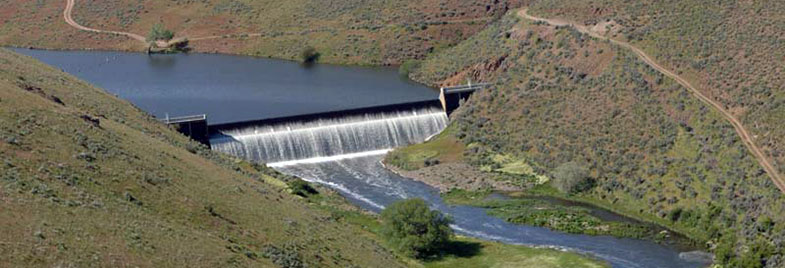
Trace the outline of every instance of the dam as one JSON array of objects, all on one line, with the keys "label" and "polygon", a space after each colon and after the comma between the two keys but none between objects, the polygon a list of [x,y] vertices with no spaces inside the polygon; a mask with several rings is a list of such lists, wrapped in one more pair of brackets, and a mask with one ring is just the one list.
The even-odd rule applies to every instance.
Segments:
[{"label": "dam", "polygon": [[342,155],[363,154],[382,154],[394,148],[422,142],[427,138],[445,128],[448,120],[446,114],[435,101],[419,102],[288,117],[210,126],[210,144],[213,149],[246,159],[275,165],[294,164],[299,160],[308,162]]},{"label": "dam", "polygon": [[[360,132],[352,132],[349,138],[355,141],[369,137],[377,137],[387,142],[377,150],[386,150],[423,141],[420,136],[427,129],[421,129],[414,126],[427,125],[431,131],[436,126],[443,128],[447,123],[447,117],[454,111],[476,91],[490,87],[491,83],[470,84],[451,87],[440,87],[439,100],[420,101],[318,113],[208,125],[206,114],[163,119],[162,122],[173,125],[183,134],[199,142],[212,147],[217,146],[222,150],[231,149],[231,154],[251,157],[255,160],[270,163],[295,159],[303,154],[312,154],[315,158],[342,153],[358,152],[370,148],[367,141],[358,145],[364,148],[343,148],[338,137],[331,137],[326,140],[315,140],[319,134],[334,128],[349,132],[352,126],[362,126]],[[265,151],[255,151],[244,145],[249,140],[255,140]],[[396,133],[406,134],[401,141]],[[426,120],[421,124],[417,124],[418,120]],[[288,149],[288,153],[283,153],[284,149]]]},{"label": "dam", "polygon": [[[513,224],[487,214],[484,208],[445,204],[436,188],[398,175],[385,168],[381,162],[386,152],[392,148],[421,142],[440,132],[447,126],[449,109],[440,99],[441,92],[400,79],[396,69],[319,65],[306,69],[296,63],[240,56],[194,54],[184,55],[147,55],[135,53],[88,51],[38,51],[21,49],[16,51],[42,60],[131,102],[141,109],[159,118],[164,118],[166,114],[175,115],[167,123],[178,124],[179,130],[206,138],[214,150],[252,161],[263,162],[283,173],[334,189],[356,206],[377,213],[398,200],[409,198],[423,198],[432,209],[439,210],[455,219],[452,227],[458,234],[491,241],[571,251],[589,255],[606,261],[614,267],[705,267],[704,263],[687,260],[680,257],[680,249],[648,241],[601,236],[579,235],[557,232],[545,228]],[[446,89],[444,99],[460,100],[467,97],[466,91]],[[203,114],[207,116],[182,117]]]}]

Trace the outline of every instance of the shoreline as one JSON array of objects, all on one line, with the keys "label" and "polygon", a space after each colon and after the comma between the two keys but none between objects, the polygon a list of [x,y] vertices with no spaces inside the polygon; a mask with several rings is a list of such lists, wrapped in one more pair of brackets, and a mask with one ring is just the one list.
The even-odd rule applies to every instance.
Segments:
[{"label": "shoreline", "polygon": [[[134,49],[106,48],[69,48],[67,47],[59,48],[28,46],[23,46],[11,44],[0,44],[0,48],[26,49],[30,50],[53,51],[78,52],[118,52],[131,53],[148,54],[145,49],[138,50]],[[155,54],[165,55],[180,54],[188,54],[192,53],[199,54],[222,55],[233,56],[251,57],[252,58],[278,60],[299,63],[303,63],[295,58],[290,58],[269,56],[265,56],[239,52],[220,52],[216,50],[200,50],[191,46],[191,50],[186,52],[168,53],[152,53]],[[361,63],[351,63],[343,61],[321,61],[321,60],[314,63],[318,65],[327,65],[353,67],[369,67],[392,68],[397,68],[402,64],[383,64]],[[409,81],[431,88],[439,89],[437,85],[430,85],[407,77]]]},{"label": "shoreline", "polygon": [[[505,192],[522,191],[522,189],[505,182],[501,182],[487,178],[485,174],[463,163],[452,163],[440,164],[413,171],[404,170],[387,163],[382,158],[381,162],[384,168],[400,176],[426,184],[437,189],[442,194],[454,189],[460,189],[472,191],[491,190]],[[443,176],[449,176],[454,175],[463,176],[463,178],[472,177],[474,181],[468,185],[460,179],[449,181],[445,181]],[[447,170],[458,173],[456,174],[442,174]]]},{"label": "shoreline", "polygon": [[[526,194],[524,189],[516,189],[508,191],[495,188],[467,188],[465,184],[458,182],[451,182],[445,183],[437,178],[429,177],[425,174],[419,173],[415,171],[407,171],[386,163],[384,158],[381,162],[384,168],[402,177],[423,183],[427,185],[435,188],[439,191],[440,195],[454,189],[458,189],[468,191],[478,191],[489,190],[493,193],[501,194],[507,197],[514,198],[519,198],[510,194],[523,193],[523,196],[534,197],[545,197],[554,198],[587,206],[607,211],[616,215],[636,221],[640,224],[655,227],[669,233],[673,236],[679,237],[677,240],[685,239],[693,244],[681,244],[695,248],[687,251],[680,251],[680,254],[684,254],[692,256],[705,256],[711,253],[706,246],[706,242],[690,236],[685,233],[678,230],[641,217],[624,213],[617,209],[611,208],[598,202],[593,202],[585,198],[567,198],[559,196],[544,194]],[[677,247],[676,245],[663,243],[648,239],[640,239],[671,247]],[[623,238],[636,239],[631,237],[625,237]]]}]

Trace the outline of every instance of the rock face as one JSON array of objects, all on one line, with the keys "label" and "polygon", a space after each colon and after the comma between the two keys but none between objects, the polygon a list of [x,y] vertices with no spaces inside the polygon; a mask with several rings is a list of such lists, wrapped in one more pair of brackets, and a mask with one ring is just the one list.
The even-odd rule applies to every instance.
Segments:
[{"label": "rock face", "polygon": [[505,60],[509,57],[506,55],[488,60],[484,62],[476,64],[466,69],[456,73],[441,82],[441,86],[452,86],[461,84],[465,84],[466,81],[491,81],[496,72],[504,72],[509,67],[510,63]]}]

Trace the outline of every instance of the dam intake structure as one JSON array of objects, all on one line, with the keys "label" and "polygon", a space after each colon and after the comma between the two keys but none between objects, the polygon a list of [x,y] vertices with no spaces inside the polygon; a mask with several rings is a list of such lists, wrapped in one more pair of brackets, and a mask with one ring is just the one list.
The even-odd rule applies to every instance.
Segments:
[{"label": "dam intake structure", "polygon": [[210,144],[214,150],[252,161],[267,163],[271,166],[284,166],[305,163],[315,163],[349,158],[383,154],[395,148],[421,142],[443,130],[448,125],[448,117],[437,100],[420,102],[298,116],[210,126]]}]

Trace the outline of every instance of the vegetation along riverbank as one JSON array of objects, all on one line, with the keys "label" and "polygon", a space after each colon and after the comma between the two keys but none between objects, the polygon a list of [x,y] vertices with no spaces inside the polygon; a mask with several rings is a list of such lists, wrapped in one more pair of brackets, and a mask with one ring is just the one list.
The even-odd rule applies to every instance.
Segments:
[{"label": "vegetation along riverbank", "polygon": [[[458,45],[431,55],[410,72],[410,77],[427,84],[446,85],[468,80],[498,83],[497,89],[476,92],[452,117],[452,136],[464,149],[459,162],[487,174],[483,177],[450,176],[456,187],[472,189],[475,182],[482,179],[510,183],[528,192],[544,181],[556,188],[566,184],[561,174],[583,174],[575,185],[560,194],[644,221],[667,227],[705,244],[715,255],[715,262],[730,267],[779,267],[783,265],[784,217],[783,196],[775,183],[776,171],[763,166],[760,155],[750,149],[748,137],[739,134],[737,122],[729,121],[726,113],[732,114],[753,137],[752,141],[769,162],[782,167],[782,132],[776,128],[782,119],[782,87],[777,84],[784,66],[781,58],[768,56],[763,51],[785,51],[777,46],[775,30],[768,28],[769,22],[778,20],[777,15],[752,4],[725,3],[700,11],[701,1],[656,2],[648,1],[626,2],[622,1],[582,2],[553,0],[536,2],[528,7],[528,15],[555,20],[558,24],[528,19],[520,11],[510,14]],[[436,155],[428,160],[432,165],[418,164],[411,173],[439,169],[438,165],[457,165]],[[417,155],[403,149],[390,155],[400,159],[418,159]],[[692,89],[672,78],[674,74],[691,83]],[[726,24],[746,17],[741,26]],[[388,158],[388,166],[395,166],[395,159]],[[639,55],[641,51],[649,56],[648,61]],[[607,38],[626,42],[610,42]]]}]

